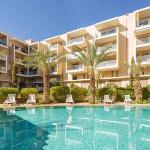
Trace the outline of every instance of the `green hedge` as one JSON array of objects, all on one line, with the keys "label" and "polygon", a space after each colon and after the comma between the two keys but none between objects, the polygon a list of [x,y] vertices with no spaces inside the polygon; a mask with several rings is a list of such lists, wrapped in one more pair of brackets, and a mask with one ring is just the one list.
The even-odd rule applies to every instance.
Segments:
[{"label": "green hedge", "polygon": [[55,101],[53,102],[57,102],[64,103],[66,101],[66,97],[70,92],[69,87],[65,86],[55,86],[50,89],[51,98]]},{"label": "green hedge", "polygon": [[64,103],[66,102],[66,98],[69,93],[70,95],[70,90],[73,97],[73,99],[75,103],[80,102],[84,102],[85,99],[88,93],[88,90],[85,88],[81,88],[77,86],[75,86],[71,87],[71,91],[70,88],[67,86],[57,86],[53,87],[50,89],[51,97],[55,102]]},{"label": "green hedge", "polygon": [[27,101],[29,93],[30,94],[37,94],[38,92],[36,88],[22,88],[20,92],[21,100],[20,104],[21,103],[25,103]]},{"label": "green hedge", "polygon": [[17,97],[18,93],[18,89],[16,88],[0,88],[0,103],[2,103],[7,99],[7,95],[10,94],[16,94]]}]

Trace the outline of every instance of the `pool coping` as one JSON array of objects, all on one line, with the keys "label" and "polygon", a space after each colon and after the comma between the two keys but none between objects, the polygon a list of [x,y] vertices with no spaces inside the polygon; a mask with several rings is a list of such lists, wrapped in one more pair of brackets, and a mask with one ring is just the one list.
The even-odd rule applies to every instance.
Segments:
[{"label": "pool coping", "polygon": [[139,107],[144,106],[150,107],[150,104],[126,104],[122,102],[122,103],[106,104],[101,104],[103,103],[97,104],[83,103],[69,104],[63,103],[59,103],[43,104],[33,104],[35,105],[30,104],[26,104],[14,105],[10,105],[0,104],[0,108],[14,108],[29,107],[50,107],[59,106],[57,107],[61,106],[59,107],[64,106],[83,106],[87,107],[90,106],[88,107],[95,106],[127,106],[127,105],[132,107],[135,106],[141,106]]}]

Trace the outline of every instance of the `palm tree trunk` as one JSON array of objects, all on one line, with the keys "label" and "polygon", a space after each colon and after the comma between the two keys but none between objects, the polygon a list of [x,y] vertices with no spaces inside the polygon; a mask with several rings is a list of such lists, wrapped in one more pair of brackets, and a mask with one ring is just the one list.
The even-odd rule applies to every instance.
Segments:
[{"label": "palm tree trunk", "polygon": [[129,84],[132,88],[133,86],[133,79],[134,81],[133,73],[130,72],[129,78],[129,82],[130,82]]},{"label": "palm tree trunk", "polygon": [[45,103],[49,103],[50,92],[49,89],[49,76],[44,70],[43,75],[43,83],[44,87],[43,91],[45,102]]},{"label": "palm tree trunk", "polygon": [[140,80],[136,79],[134,82],[134,90],[136,101],[137,102],[142,100],[142,89],[141,85]]},{"label": "palm tree trunk", "polygon": [[96,91],[94,90],[96,90],[95,85],[95,74],[93,70],[90,75],[90,94],[94,103],[95,103],[95,95]]}]

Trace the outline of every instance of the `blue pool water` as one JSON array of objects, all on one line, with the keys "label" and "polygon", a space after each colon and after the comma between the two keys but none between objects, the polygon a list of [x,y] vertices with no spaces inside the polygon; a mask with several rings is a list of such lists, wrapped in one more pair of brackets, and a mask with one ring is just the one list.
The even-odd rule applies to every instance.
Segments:
[{"label": "blue pool water", "polygon": [[119,107],[107,107],[73,107],[69,107],[42,107],[29,109],[23,108],[18,108],[14,110],[6,110],[0,109],[0,150],[150,150],[150,107]]}]

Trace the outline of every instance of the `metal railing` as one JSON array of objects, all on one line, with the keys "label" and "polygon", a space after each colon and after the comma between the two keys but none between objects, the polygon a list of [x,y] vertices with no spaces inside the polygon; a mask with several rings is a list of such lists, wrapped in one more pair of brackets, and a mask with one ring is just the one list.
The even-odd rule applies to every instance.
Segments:
[{"label": "metal railing", "polygon": [[84,36],[82,36],[80,37],[74,38],[70,40],[68,40],[67,44],[70,45],[77,44],[84,41]]},{"label": "metal railing", "polygon": [[96,68],[103,68],[101,69],[105,68],[114,67],[117,65],[117,61],[115,60],[107,60],[109,61],[104,61],[97,65]]},{"label": "metal railing", "polygon": [[117,31],[116,27],[112,27],[114,28],[110,28],[102,31],[99,31],[98,37],[109,36],[107,35],[115,34]]},{"label": "metal railing", "polygon": [[81,64],[77,65],[73,65],[68,67],[69,72],[71,70],[83,70],[83,65]]},{"label": "metal railing", "polygon": [[[80,56],[80,53],[79,52],[68,53],[66,57],[67,57],[67,59],[78,59],[78,57],[76,55]],[[75,55],[76,54],[76,55]]]},{"label": "metal railing", "polygon": [[28,54],[28,50],[24,48],[16,47],[15,46],[15,51],[23,53]]},{"label": "metal railing", "polygon": [[150,25],[150,18],[148,18],[141,20],[137,21],[136,25],[137,27],[141,27],[145,26]]},{"label": "metal railing", "polygon": [[100,54],[102,51],[106,49],[107,54],[108,53],[115,52],[117,51],[116,47],[117,49],[117,45],[115,44],[110,45],[106,46],[108,45],[100,47],[97,48],[97,54]]}]

